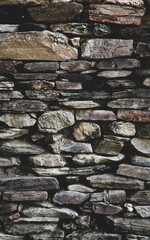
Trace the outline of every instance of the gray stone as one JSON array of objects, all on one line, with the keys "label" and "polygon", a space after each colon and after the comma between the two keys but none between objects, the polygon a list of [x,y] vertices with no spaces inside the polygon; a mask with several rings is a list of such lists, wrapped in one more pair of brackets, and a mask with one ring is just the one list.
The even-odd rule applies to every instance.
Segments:
[{"label": "gray stone", "polygon": [[39,4],[44,4],[48,3],[48,0],[1,0],[0,5],[3,5],[1,6],[6,5],[24,5]]},{"label": "gray stone", "polygon": [[103,141],[99,142],[99,143],[95,150],[96,153],[104,155],[108,155],[117,156],[121,150],[124,144],[122,142],[113,140],[105,139]]},{"label": "gray stone", "polygon": [[92,207],[93,211],[97,214],[108,215],[114,215],[124,210],[121,208],[121,207],[113,205],[106,203],[98,202],[94,202],[92,203]]},{"label": "gray stone", "polygon": [[70,185],[67,187],[68,191],[72,191],[84,193],[92,193],[96,190],[94,189],[93,189],[81,184],[72,184],[74,185]]},{"label": "gray stone", "polygon": [[59,63],[57,62],[33,62],[29,63],[25,63],[24,66],[24,70],[28,72],[45,72],[54,71],[59,69]]},{"label": "gray stone", "polygon": [[150,154],[150,140],[148,139],[137,138],[133,138],[131,141],[131,145],[139,152],[148,156],[149,158]]},{"label": "gray stone", "polygon": [[78,112],[77,110],[76,116],[76,120],[85,120],[100,121],[111,121],[116,120],[115,114],[111,111],[105,110],[89,110],[85,111],[83,110],[79,110]]},{"label": "gray stone", "polygon": [[103,24],[97,23],[68,23],[70,22],[63,24],[56,24],[50,25],[50,28],[55,32],[61,32],[66,34],[70,34],[80,36],[91,36],[102,37],[110,35],[111,31],[110,27],[107,26]]},{"label": "gray stone", "polygon": [[40,239],[45,240],[51,240],[49,239],[54,240],[58,240],[56,239],[63,240],[64,238],[64,231],[57,229],[53,230],[55,231],[50,232],[37,234],[38,233],[30,234],[30,235],[33,240],[42,240]]},{"label": "gray stone", "polygon": [[100,125],[94,124],[96,123],[84,122],[80,122],[75,125],[74,124],[73,133],[74,138],[78,141],[86,141],[101,137],[101,130],[99,126]]},{"label": "gray stone", "polygon": [[22,236],[8,235],[9,234],[0,233],[0,240],[23,240],[24,237]]},{"label": "gray stone", "polygon": [[54,217],[62,219],[74,219],[79,216],[78,215],[75,211],[74,211],[68,208],[58,208],[52,206],[47,208],[41,207],[43,208],[39,207],[27,207],[22,210],[24,211],[22,211],[25,216],[30,217]]},{"label": "gray stone", "polygon": [[9,157],[5,158],[7,157],[3,158],[5,157],[0,157],[0,167],[5,167],[16,166],[20,165],[20,161],[19,158],[13,157]]},{"label": "gray stone", "polygon": [[92,165],[98,164],[111,163],[120,161],[124,159],[124,155],[120,153],[118,156],[105,156],[93,154],[79,154],[75,155],[72,159],[74,163],[81,166]]},{"label": "gray stone", "polygon": [[64,205],[69,204],[77,205],[81,204],[87,200],[90,196],[91,195],[87,193],[83,193],[72,191],[62,191],[60,192],[59,192],[55,194],[53,199],[54,203],[56,203],[60,205]]},{"label": "gray stone", "polygon": [[94,240],[92,239],[99,240],[121,240],[121,235],[117,234],[105,233],[97,232],[81,231],[76,231],[78,232],[74,232],[66,236],[66,239],[68,240],[77,239],[88,240],[86,239],[90,240]]},{"label": "gray stone", "polygon": [[106,69],[110,70],[117,69],[129,69],[136,68],[140,67],[140,61],[136,59],[128,58],[118,58],[114,59],[108,60],[103,60],[97,63],[97,68],[101,70],[106,70]]},{"label": "gray stone", "polygon": [[59,218],[47,217],[32,217],[34,218],[30,217],[32,218],[21,217],[17,219],[12,220],[16,223],[42,223],[46,222],[45,223],[47,222],[52,223],[50,222],[54,223],[58,223],[59,222]]},{"label": "gray stone", "polygon": [[150,167],[150,158],[144,156],[140,156],[136,155],[137,156],[133,156],[132,159],[132,164],[146,167]]},{"label": "gray stone", "polygon": [[60,63],[60,68],[67,71],[72,72],[76,72],[85,71],[91,69],[93,66],[94,68],[95,63],[93,62],[86,61],[80,60],[77,61],[65,62]]},{"label": "gray stone", "polygon": [[1,91],[0,94],[0,101],[10,101],[12,99],[23,99],[24,97],[21,92],[17,91]]},{"label": "gray stone", "polygon": [[38,122],[38,127],[41,132],[56,133],[61,130],[68,127],[73,125],[75,122],[75,120],[73,112],[68,111],[64,110],[61,110],[57,111],[50,111],[45,113],[39,117]]},{"label": "gray stone", "polygon": [[3,200],[6,201],[18,202],[25,201],[39,201],[46,200],[48,197],[48,193],[43,191],[28,191],[24,192],[4,192],[3,196]]},{"label": "gray stone", "polygon": [[119,89],[123,89],[130,88],[128,89],[132,88],[131,89],[136,87],[136,83],[134,81],[130,80],[122,80],[118,79],[120,80],[116,79],[112,79],[114,80],[107,80],[107,85],[112,88],[115,89],[113,88],[117,89],[121,90]]},{"label": "gray stone", "polygon": [[0,81],[0,90],[13,90],[14,86],[14,83],[10,81],[4,81],[6,82]]},{"label": "gray stone", "polygon": [[150,240],[150,238],[145,236],[138,235],[128,234],[127,236],[127,240]]},{"label": "gray stone", "polygon": [[[44,31],[38,32],[30,32],[5,33],[0,35],[0,59],[31,60],[41,60],[60,61],[72,59],[77,59],[78,50],[68,45],[68,38],[62,34],[58,33],[54,33],[46,30]],[[61,48],[61,54],[59,50],[59,49]],[[3,50],[7,48],[7,51]]]},{"label": "gray stone", "polygon": [[71,92],[61,91],[60,94],[64,97],[66,97],[70,99],[77,100],[81,99],[86,100],[90,99],[92,100],[101,99],[105,99],[110,98],[110,94],[108,92],[100,91],[92,91],[90,92],[86,91],[78,92],[74,93],[76,92]]},{"label": "gray stone", "polygon": [[64,167],[66,164],[66,162],[62,159],[60,155],[58,155],[46,153],[44,154],[43,154],[35,156],[29,158],[30,163],[34,165],[35,166],[50,167]]},{"label": "gray stone", "polygon": [[59,189],[59,183],[56,178],[50,177],[46,178],[38,177],[20,177],[18,178],[14,178],[8,179],[8,178],[0,180],[0,191],[12,191],[12,190],[17,191],[21,191],[34,190],[32,191],[54,190]]},{"label": "gray stone", "polygon": [[100,175],[96,175],[92,176],[86,178],[92,187],[97,188],[120,189],[142,189],[140,190],[144,189],[144,182],[142,181],[129,178],[121,177],[116,176],[112,174],[104,174]]},{"label": "gray stone", "polygon": [[112,101],[107,104],[108,107],[113,108],[121,108],[136,109],[141,109],[150,107],[150,99],[144,98],[140,99],[142,98],[136,98],[130,99],[127,98],[123,99],[119,99]]},{"label": "gray stone", "polygon": [[37,90],[32,91],[32,90],[25,91],[26,96],[30,99],[45,101],[47,102],[52,101],[56,101],[58,99],[59,93],[58,91],[46,90],[42,89],[41,91]]},{"label": "gray stone", "polygon": [[11,214],[9,213],[13,212],[17,211],[17,204],[11,203],[6,203],[2,202],[4,203],[0,204],[0,215],[2,215],[6,216],[6,214]]},{"label": "gray stone", "polygon": [[150,112],[148,111],[133,110],[129,110],[121,109],[119,111],[118,109],[117,115],[117,119],[120,119],[125,121],[134,122],[149,122],[150,120]]},{"label": "gray stone", "polygon": [[131,75],[133,73],[131,71],[119,70],[117,71],[103,71],[98,73],[97,75],[98,77],[111,78],[118,78],[127,77]]},{"label": "gray stone", "polygon": [[19,154],[26,155],[31,155],[29,154],[33,155],[42,154],[45,150],[41,147],[25,141],[21,140],[12,140],[8,141],[5,141],[1,144],[0,149],[2,152],[6,152],[7,153],[21,155]]},{"label": "gray stone", "polygon": [[18,80],[42,80],[53,81],[57,80],[57,77],[58,75],[54,73],[18,73],[14,75],[14,78]]},{"label": "gray stone", "polygon": [[32,114],[17,114],[7,113],[0,116],[0,122],[4,122],[6,124],[10,127],[21,128],[27,127],[34,126],[34,125],[36,122],[36,115],[31,113]]},{"label": "gray stone", "polygon": [[145,180],[150,180],[150,167],[146,167],[136,166],[126,164],[123,164],[119,165],[119,167],[117,171],[117,174],[125,176],[128,176],[134,178]]},{"label": "gray stone", "polygon": [[134,207],[137,213],[143,218],[149,218],[150,216],[150,206],[136,206]]},{"label": "gray stone", "polygon": [[21,137],[21,136],[29,134],[29,133],[28,129],[21,129],[12,128],[8,129],[0,129],[0,139],[13,139]]},{"label": "gray stone", "polygon": [[149,205],[150,203],[150,192],[149,190],[145,190],[143,191],[139,191],[134,194],[133,193],[130,197],[130,201],[134,202],[141,205]]},{"label": "gray stone", "polygon": [[61,101],[60,100],[59,105],[63,107],[67,107],[75,109],[86,109],[91,108],[89,109],[94,108],[100,107],[100,104],[93,101]]},{"label": "gray stone", "polygon": [[128,6],[139,7],[137,8],[144,7],[144,3],[143,0],[105,0],[104,3],[108,3],[121,5],[125,6],[124,5]]},{"label": "gray stone", "polygon": [[121,98],[131,98],[133,97],[138,98],[136,97],[143,98],[150,98],[150,93],[149,89],[140,89],[132,90],[128,89],[125,91],[114,92],[112,95],[112,97],[116,99]]},{"label": "gray stone", "polygon": [[131,55],[133,51],[133,41],[131,40],[112,39],[111,39],[90,39],[81,45],[81,54],[82,58],[91,59],[106,59],[119,57],[126,56],[131,56]]},{"label": "gray stone", "polygon": [[78,82],[72,82],[60,81],[56,81],[56,88],[59,90],[82,90],[82,83]]},{"label": "gray stone", "polygon": [[107,202],[114,204],[122,203],[126,202],[126,192],[123,190],[104,190],[104,201]]},{"label": "gray stone", "polygon": [[102,202],[104,199],[104,193],[102,192],[98,192],[96,193],[92,193],[90,198],[90,202]]},{"label": "gray stone", "polygon": [[134,136],[136,133],[135,125],[133,123],[127,122],[116,122],[118,121],[114,122],[110,124],[109,123],[109,128],[112,133],[117,135],[126,136],[124,137],[128,136],[126,137]]}]

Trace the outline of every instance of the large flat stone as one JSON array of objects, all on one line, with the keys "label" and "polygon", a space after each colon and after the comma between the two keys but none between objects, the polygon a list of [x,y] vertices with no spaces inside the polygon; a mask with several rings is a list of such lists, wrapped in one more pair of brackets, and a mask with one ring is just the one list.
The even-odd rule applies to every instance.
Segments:
[{"label": "large flat stone", "polygon": [[69,72],[78,72],[85,71],[90,69],[94,66],[94,62],[91,62],[82,60],[78,60],[78,61],[65,62],[61,62],[60,64],[60,68]]},{"label": "large flat stone", "polygon": [[16,191],[20,191],[33,190],[33,191],[54,190],[59,189],[59,184],[56,178],[50,177],[46,178],[40,177],[22,177],[18,178],[4,179],[0,180],[0,191],[12,191],[12,190]]},{"label": "large flat stone", "polygon": [[21,137],[21,136],[29,134],[29,133],[28,129],[21,129],[12,128],[8,129],[0,129],[0,139],[15,139]]},{"label": "large flat stone", "polygon": [[129,122],[118,122],[116,121],[114,122],[110,124],[109,123],[109,128],[111,132],[117,135],[126,136],[124,137],[134,136],[136,132],[135,125]]},{"label": "large flat stone", "polygon": [[117,119],[120,119],[125,121],[138,122],[149,122],[150,120],[150,113],[149,111],[145,112],[147,111],[134,110],[130,110],[120,109],[119,111],[118,109],[117,115]]},{"label": "large flat stone", "polygon": [[82,193],[73,191],[62,191],[60,192],[55,194],[53,200],[56,203],[60,205],[70,204],[77,205],[81,204],[85,201],[90,197],[90,194],[86,193]]},{"label": "large flat stone", "polygon": [[149,218],[150,216],[150,206],[136,206],[134,207],[137,213],[143,218]]},{"label": "large flat stone", "polygon": [[129,76],[133,73],[130,71],[124,70],[120,70],[110,71],[106,70],[108,71],[103,71],[98,73],[97,75],[98,77],[111,78],[124,78]]},{"label": "large flat stone", "polygon": [[[44,80],[32,80],[28,81],[19,81],[18,86],[19,84],[20,88],[24,90],[24,89],[27,90],[33,90],[33,97],[37,96],[37,97],[41,95],[39,93],[38,95],[35,91],[34,93],[34,90],[45,90],[45,92],[47,88],[47,90],[52,89],[55,87],[55,82],[48,81]],[[56,96],[56,92],[54,90],[54,93],[51,95],[49,91],[49,96]],[[43,91],[40,93],[43,93],[43,96],[45,96]],[[31,93],[30,96],[31,98]]]},{"label": "large flat stone", "polygon": [[59,64],[56,62],[33,62],[29,63],[25,63],[24,66],[24,70],[28,72],[47,72],[54,71],[59,69]]},{"label": "large flat stone", "polygon": [[66,97],[70,99],[77,100],[82,100],[80,99],[86,100],[90,99],[92,100],[101,99],[105,99],[110,98],[110,96],[108,92],[100,91],[95,91],[87,92],[89,91],[76,92],[72,92],[62,91],[60,92],[61,96]]},{"label": "large flat stone", "polygon": [[139,179],[146,180],[150,180],[150,167],[148,167],[134,166],[126,164],[123,164],[119,165],[119,167],[117,171],[117,174],[125,176],[127,176]]},{"label": "large flat stone", "polygon": [[20,192],[4,192],[3,196],[3,200],[6,201],[18,202],[25,201],[39,201],[46,200],[48,197],[48,193],[43,191],[29,191],[23,192],[24,191]]},{"label": "large flat stone", "polygon": [[[58,61],[63,60],[76,59],[78,50],[72,47],[68,44],[68,38],[62,34],[58,33],[54,33],[49,31],[36,32],[32,31],[34,32],[14,33],[0,34],[0,59],[5,59],[26,60],[43,60]],[[59,49],[61,48],[61,54],[59,50]],[[7,51],[3,50],[7,48]]]},{"label": "large flat stone", "polygon": [[104,141],[99,142],[98,146],[96,147],[95,151],[97,154],[108,155],[117,156],[120,152],[123,146],[123,143],[119,141],[107,139],[102,140]]},{"label": "large flat stone", "polygon": [[67,163],[63,160],[62,159],[60,155],[51,154],[47,153],[43,154],[35,156],[29,158],[30,163],[34,165],[35,166],[50,167],[64,167],[66,164]]},{"label": "large flat stone", "polygon": [[104,201],[107,202],[114,204],[122,203],[126,202],[126,192],[123,190],[104,190]]},{"label": "large flat stone", "polygon": [[121,240],[121,235],[117,234],[105,233],[98,232],[94,231],[96,232],[82,231],[76,231],[78,232],[74,232],[66,236],[66,239],[68,240],[77,239],[88,240],[86,239],[90,240],[94,240],[92,239],[99,240]]},{"label": "large flat stone", "polygon": [[5,167],[16,166],[20,165],[20,161],[19,158],[13,157],[9,157],[5,158],[7,157],[3,158],[5,157],[0,157],[0,167]]},{"label": "large flat stone", "polygon": [[129,199],[130,199],[130,201],[134,202],[141,205],[150,205],[150,190],[146,190],[142,191],[139,191],[131,195]]},{"label": "large flat stone", "polygon": [[33,20],[39,22],[48,22],[52,23],[57,22],[63,22],[72,20],[78,17],[81,13],[83,9],[83,7],[81,4],[74,2],[69,2],[67,3],[63,2],[59,2],[57,3],[51,3],[48,5],[43,6],[42,8],[40,7],[33,7],[28,9],[28,11]]},{"label": "large flat stone", "polygon": [[144,4],[143,0],[134,0],[136,1],[130,0],[105,0],[104,3],[109,3],[118,5],[116,4],[120,5],[127,6],[139,7],[137,8],[142,7],[144,6]]},{"label": "large flat stone", "polygon": [[113,89],[119,89],[117,90],[123,89],[121,90],[126,89],[132,89],[136,87],[136,83],[132,80],[125,79],[119,80],[121,79],[115,79],[111,80],[107,80],[107,85]]},{"label": "large flat stone", "polygon": [[70,185],[67,187],[68,191],[72,191],[84,193],[92,193],[96,190],[94,189],[93,189],[81,184],[73,184],[71,185]]},{"label": "large flat stone", "polygon": [[85,42],[81,45],[81,54],[82,58],[91,59],[104,59],[115,58],[124,56],[131,56],[131,55],[133,51],[133,40],[112,39],[100,39],[96,38],[98,39],[90,39]]},{"label": "large flat stone", "polygon": [[2,233],[0,233],[0,240],[23,240],[24,237],[22,236],[10,235]]},{"label": "large flat stone", "polygon": [[54,73],[16,73],[18,74],[14,74],[14,78],[18,80],[42,80],[53,81],[57,80],[57,78],[58,74]]},{"label": "large flat stone", "polygon": [[149,158],[150,156],[150,140],[148,139],[137,138],[133,138],[131,141],[132,146],[139,152],[148,156]]},{"label": "large flat stone", "polygon": [[136,59],[130,58],[132,59],[128,58],[116,58],[118,59],[104,60],[103,60],[97,63],[97,68],[101,70],[106,70],[106,69],[110,70],[117,69],[129,69],[136,68],[140,67],[140,61]]},{"label": "large flat stone", "polygon": [[140,166],[149,167],[150,167],[150,158],[149,157],[141,156],[135,155],[137,156],[133,156],[132,159],[132,164]]},{"label": "large flat stone", "polygon": [[150,99],[144,98],[146,99],[142,98],[143,99],[139,98],[135,98],[131,99],[126,98],[124,99],[119,99],[112,101],[107,104],[108,107],[113,108],[121,108],[136,109],[141,109],[150,107]]},{"label": "large flat stone", "polygon": [[76,116],[76,120],[85,120],[100,121],[111,121],[116,120],[115,114],[111,111],[105,110],[89,110],[85,111],[83,110],[79,110],[81,111],[77,111]]},{"label": "large flat stone", "polygon": [[123,209],[121,207],[113,205],[106,203],[98,202],[94,202],[93,204],[92,202],[92,207],[94,212],[97,214],[108,215],[114,215],[122,211]]},{"label": "large flat stone", "polygon": [[60,101],[59,104],[60,106],[67,107],[74,109],[87,109],[91,108],[89,109],[100,107],[100,104],[96,102],[92,101],[88,100],[90,101]]},{"label": "large flat stone", "polygon": [[38,233],[30,234],[30,235],[33,240],[42,240],[40,239],[45,240],[51,240],[49,239],[54,240],[59,240],[57,239],[62,240],[64,239],[64,235],[65,235],[63,230],[55,229],[55,230],[51,232],[36,234]]},{"label": "large flat stone", "polygon": [[18,91],[9,91],[9,88],[8,91],[1,91],[0,94],[1,92],[0,97],[0,101],[9,101],[13,99],[23,99],[24,97],[22,93]]},{"label": "large flat stone", "polygon": [[114,92],[112,95],[112,97],[116,99],[121,98],[150,98],[150,93],[149,89],[139,89],[133,90],[127,89],[129,90]]},{"label": "large flat stone", "polygon": [[87,177],[87,179],[92,187],[102,188],[115,189],[137,189],[141,190],[144,189],[144,182],[142,181],[129,178],[125,178],[116,176],[111,174],[105,174],[101,175],[98,175]]},{"label": "large flat stone", "polygon": [[35,90],[31,91],[33,90],[29,90],[25,91],[26,96],[30,99],[45,101],[45,102],[54,101],[58,99],[59,93],[58,91],[52,90],[54,91],[50,90],[44,90],[42,89],[41,91]]}]

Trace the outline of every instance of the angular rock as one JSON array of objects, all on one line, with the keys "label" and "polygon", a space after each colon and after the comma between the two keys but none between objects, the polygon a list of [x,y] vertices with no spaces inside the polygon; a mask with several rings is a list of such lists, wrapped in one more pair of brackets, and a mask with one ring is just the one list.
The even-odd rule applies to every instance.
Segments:
[{"label": "angular rock", "polygon": [[145,236],[138,235],[128,234],[127,236],[127,240],[150,240],[150,238]]},{"label": "angular rock", "polygon": [[146,167],[150,167],[150,158],[142,156],[135,156],[133,157],[132,158],[132,164]]},{"label": "angular rock", "polygon": [[136,8],[128,6],[127,7],[123,6],[106,4],[90,4],[89,13],[89,20],[100,22],[113,23],[117,24],[130,25],[141,25],[141,17],[143,17],[145,13],[145,8]]},{"label": "angular rock", "polygon": [[141,43],[137,43],[139,44],[137,45],[135,53],[142,58],[149,57],[150,57],[150,43],[145,43],[139,42]]},{"label": "angular rock", "polygon": [[137,189],[141,190],[144,189],[144,182],[139,180],[132,179],[130,178],[120,177],[110,174],[101,174],[103,175],[99,175],[91,176],[86,178],[92,187],[100,188],[117,189]]},{"label": "angular rock", "polygon": [[119,165],[119,167],[117,171],[117,174],[125,176],[127,176],[139,179],[146,180],[150,180],[150,168],[148,167],[134,166],[126,164],[123,164]]},{"label": "angular rock", "polygon": [[23,99],[24,97],[21,92],[17,91],[1,91],[0,94],[0,101],[10,101],[12,99]]},{"label": "angular rock", "polygon": [[[14,33],[1,34],[0,37],[0,59],[5,59],[26,60],[41,60],[60,61],[72,59],[77,59],[78,50],[68,45],[68,38],[62,34],[58,33],[54,33],[49,31],[44,30],[46,31],[39,32],[33,31],[34,32]],[[61,54],[59,50],[59,49],[61,48]],[[7,48],[7,51],[3,50]]]},{"label": "angular rock", "polygon": [[8,235],[9,234],[0,233],[0,240],[23,240],[24,237],[22,236]]},{"label": "angular rock", "polygon": [[124,159],[124,155],[122,154],[117,155],[119,156],[105,156],[93,154],[79,154],[75,155],[72,159],[75,164],[82,166],[91,165],[107,163],[116,162],[120,161]]},{"label": "angular rock", "polygon": [[118,69],[128,69],[139,68],[140,66],[140,61],[136,59],[130,58],[116,58],[118,59],[104,60],[103,60],[97,63],[97,68],[101,70],[102,70],[111,69],[109,70]]},{"label": "angular rock", "polygon": [[28,129],[21,129],[12,128],[8,129],[0,129],[0,139],[13,139],[21,137],[21,136],[29,134],[29,133]]},{"label": "angular rock", "polygon": [[100,121],[111,121],[116,120],[115,114],[111,111],[105,110],[89,110],[85,111],[83,110],[79,110],[81,111],[77,111],[76,116],[76,120],[85,120]]},{"label": "angular rock", "polygon": [[116,88],[120,90],[121,89],[131,89],[136,87],[136,83],[134,81],[130,80],[119,80],[121,79],[117,80],[119,79],[116,79],[112,80],[107,80],[107,85],[112,88]]},{"label": "angular rock", "polygon": [[6,216],[7,213],[7,215],[10,214],[12,212],[18,211],[17,210],[17,204],[11,203],[3,203],[1,204],[0,205],[0,215],[2,215]]},{"label": "angular rock", "polygon": [[56,81],[56,88],[59,90],[82,90],[82,84],[79,82],[70,82],[60,81]]},{"label": "angular rock", "polygon": [[61,2],[57,3],[51,3],[48,5],[43,6],[42,8],[40,7],[33,7],[28,9],[28,11],[33,20],[37,22],[48,22],[52,23],[57,22],[63,22],[72,20],[77,18],[81,13],[83,9],[83,6],[80,4],[73,2],[66,3],[64,2]]},{"label": "angular rock", "polygon": [[107,202],[114,204],[122,203],[126,202],[126,192],[123,190],[104,190],[104,201]]},{"label": "angular rock", "polygon": [[99,72],[97,76],[99,77],[110,78],[118,78],[127,77],[131,75],[133,73],[131,71],[119,70],[117,71],[105,71]]},{"label": "angular rock", "polygon": [[20,165],[20,161],[19,158],[13,157],[9,157],[5,158],[7,157],[3,158],[5,157],[0,157],[0,167],[5,167],[16,166]]},{"label": "angular rock", "polygon": [[136,206],[134,207],[137,213],[143,218],[149,218],[150,216],[150,206]]},{"label": "angular rock", "polygon": [[60,63],[60,68],[67,71],[72,72],[76,72],[85,71],[91,69],[93,66],[94,68],[94,62],[85,61],[81,60],[77,60],[79,61],[64,62]]},{"label": "angular rock", "polygon": [[97,23],[68,23],[70,22],[63,24],[58,24],[50,25],[50,28],[55,32],[61,32],[66,34],[70,34],[80,36],[89,36],[104,37],[110,35],[111,31],[110,27],[107,26],[103,24]]},{"label": "angular rock", "polygon": [[64,239],[64,231],[57,229],[54,230],[54,231],[46,233],[42,233],[38,234],[37,233],[31,234],[29,235],[31,236],[33,240],[42,240],[40,239],[44,240],[48,240],[50,239],[53,240],[59,240],[57,239],[62,240]]},{"label": "angular rock", "polygon": [[23,155],[33,155],[42,154],[45,150],[41,147],[25,141],[21,140],[12,140],[8,141],[5,141],[1,143],[0,150],[5,153],[5,152],[8,153],[18,155],[22,154]]},{"label": "angular rock", "polygon": [[130,110],[120,109],[119,111],[118,109],[117,115],[117,119],[120,119],[125,121],[138,122],[149,122],[150,120],[150,112],[146,111],[148,112],[144,111],[136,110]]},{"label": "angular rock", "polygon": [[131,98],[133,97],[138,98],[136,97],[141,98],[150,98],[150,93],[149,89],[143,89],[131,90],[129,89],[125,91],[114,92],[112,95],[112,98],[118,99],[119,98]]},{"label": "angular rock", "polygon": [[108,223],[113,226],[114,230],[117,231],[125,233],[131,233],[147,235],[149,236],[150,226],[150,222],[149,220],[139,219],[122,218],[109,216],[107,218]]},{"label": "angular rock", "polygon": [[14,78],[18,80],[42,80],[53,81],[57,80],[57,78],[58,74],[52,73],[18,73],[14,75]]},{"label": "angular rock", "polygon": [[121,235],[117,234],[105,233],[97,232],[81,231],[76,231],[78,232],[74,232],[66,236],[66,239],[69,240],[74,239],[91,240],[95,239],[96,240],[110,240],[108,239],[115,240],[121,240]]},{"label": "angular rock", "polygon": [[104,193],[102,192],[97,192],[99,193],[95,193],[91,194],[90,201],[91,202],[102,202],[104,199]]},{"label": "angular rock", "polygon": [[121,108],[136,109],[141,109],[150,107],[150,99],[144,98],[146,99],[142,98],[143,99],[139,98],[135,98],[131,99],[126,98],[124,99],[119,99],[112,101],[107,104],[108,107],[113,108]]},{"label": "angular rock", "polygon": [[69,99],[78,100],[80,99],[87,100],[90,98],[92,100],[101,99],[105,99],[110,98],[110,96],[108,92],[98,91],[93,91],[89,92],[85,91],[73,93],[74,92],[69,93],[71,92],[61,91],[60,94],[64,97],[68,97]]},{"label": "angular rock", "polygon": [[59,184],[56,178],[50,177],[46,178],[38,177],[21,177],[17,178],[5,179],[0,180],[0,191],[13,191],[11,190],[18,191],[31,191],[29,190],[37,191],[50,190],[54,190],[59,189]]},{"label": "angular rock", "polygon": [[123,146],[123,143],[118,141],[106,139],[105,139],[99,143],[95,150],[96,153],[104,155],[108,155],[117,156],[121,150]]},{"label": "angular rock", "polygon": [[61,106],[67,107],[75,109],[86,109],[91,108],[89,109],[94,108],[100,107],[100,104],[93,101],[60,101],[59,104]]},{"label": "angular rock", "polygon": [[100,125],[94,124],[96,123],[84,122],[80,122],[76,124],[73,129],[73,134],[74,138],[78,141],[86,141],[101,137],[101,130],[99,126]]},{"label": "angular rock", "polygon": [[29,158],[30,163],[34,165],[35,166],[50,167],[64,167],[66,164],[67,163],[63,160],[62,159],[60,155],[57,155],[46,153],[44,154],[43,154],[35,156]]},{"label": "angular rock", "polygon": [[128,136],[126,137],[134,136],[136,133],[135,125],[129,122],[116,122],[118,121],[114,122],[110,124],[109,123],[109,128],[112,133],[117,135],[126,136],[124,137]]},{"label": "angular rock", "polygon": [[52,206],[47,208],[41,207],[43,208],[39,207],[27,207],[22,210],[24,211],[22,211],[25,216],[30,217],[46,217],[46,216],[50,217],[54,217],[62,219],[74,219],[79,216],[78,215],[75,211],[74,211],[68,208],[57,208]]},{"label": "angular rock", "polygon": [[21,128],[27,127],[34,126],[34,125],[36,122],[36,115],[31,113],[32,114],[17,114],[7,113],[0,116],[0,122],[4,122],[6,124],[10,127]]},{"label": "angular rock", "polygon": [[150,190],[145,190],[143,191],[139,191],[134,194],[133,193],[130,197],[130,201],[134,202],[141,205],[149,205],[150,203]]},{"label": "angular rock", "polygon": [[5,102],[1,102],[0,105],[0,109],[1,111],[16,112],[21,112],[23,113],[28,112],[32,113],[33,112],[43,112],[47,109],[47,105],[46,104],[39,101],[33,100],[35,101],[25,100],[12,100],[14,101]]},{"label": "angular rock", "polygon": [[45,101],[53,101],[58,99],[59,93],[58,91],[47,90],[35,91],[37,90],[31,91],[33,90],[27,90],[29,91],[25,91],[26,96],[30,99]]},{"label": "angular rock", "polygon": [[[51,82],[43,80],[35,80],[31,81],[21,81],[17,84],[21,87],[20,88],[24,90],[24,89],[35,90],[42,90],[51,89],[55,87],[55,82]],[[42,92],[43,94],[43,91]]]},{"label": "angular rock", "polygon": [[146,78],[143,83],[144,86],[150,87],[150,78]]},{"label": "angular rock", "polygon": [[68,191],[72,191],[84,193],[93,193],[95,190],[84,185],[80,184],[72,184],[74,185],[70,185],[67,187]]},{"label": "angular rock", "polygon": [[16,73],[16,68],[19,67],[17,66],[22,64],[22,62],[20,61],[0,61],[0,74],[5,74],[3,75],[7,74],[14,75],[12,74]]},{"label": "angular rock", "polygon": [[1,6],[6,5],[30,5],[33,4],[31,5],[36,4],[44,4],[48,3],[48,0],[1,0],[0,5],[3,5]]},{"label": "angular rock", "polygon": [[46,200],[48,197],[48,193],[43,191],[28,191],[24,192],[4,192],[3,196],[3,200],[8,201],[14,202],[18,201],[16,202],[27,201],[39,201]]},{"label": "angular rock", "polygon": [[97,214],[108,215],[114,215],[122,211],[123,209],[121,207],[105,203],[98,202],[94,202],[93,204],[92,202],[92,207],[93,211]]},{"label": "angular rock", "polygon": [[133,138],[131,141],[131,145],[139,152],[148,156],[149,158],[150,156],[150,140],[148,139],[137,138]]},{"label": "angular rock", "polygon": [[137,1],[129,0],[105,0],[104,3],[108,3],[121,5],[137,7],[139,8],[144,6],[144,4],[143,0],[135,0]]},{"label": "angular rock", "polygon": [[133,51],[133,40],[112,39],[100,39],[96,38],[98,39],[90,39],[85,42],[81,45],[81,54],[82,58],[91,59],[104,59],[115,58],[124,56],[131,56],[131,55]]},{"label": "angular rock", "polygon": [[6,82],[0,81],[0,90],[13,90],[14,86],[14,83],[9,81],[4,81]]},{"label": "angular rock", "polygon": [[[5,232],[11,234],[15,235],[19,234],[23,235],[36,232],[36,233],[40,233],[46,231],[54,231],[56,229],[57,225],[58,224],[52,223],[42,223],[44,224],[36,223],[26,223],[18,224],[20,223],[16,223],[14,224],[5,224],[4,226]],[[21,232],[20,230],[21,228]]]},{"label": "angular rock", "polygon": [[38,122],[38,127],[41,132],[56,133],[61,130],[68,127],[73,125],[75,122],[75,120],[73,112],[64,110],[59,110],[57,111],[50,111],[45,113],[39,117]]},{"label": "angular rock", "polygon": [[59,63],[57,62],[33,62],[29,63],[25,63],[24,66],[24,70],[28,72],[44,72],[55,71],[59,69]]},{"label": "angular rock", "polygon": [[81,204],[87,200],[90,196],[91,195],[87,193],[83,193],[72,191],[63,191],[59,192],[55,194],[53,199],[54,203],[56,203],[60,205],[70,204],[77,205]]}]

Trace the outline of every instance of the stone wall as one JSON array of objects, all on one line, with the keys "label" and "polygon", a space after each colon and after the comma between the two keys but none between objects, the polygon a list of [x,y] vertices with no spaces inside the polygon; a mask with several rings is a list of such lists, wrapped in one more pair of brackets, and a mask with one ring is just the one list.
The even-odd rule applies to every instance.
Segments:
[{"label": "stone wall", "polygon": [[144,0],[50,0],[0,0],[0,240],[122,240],[150,240],[150,89],[150,0]]}]

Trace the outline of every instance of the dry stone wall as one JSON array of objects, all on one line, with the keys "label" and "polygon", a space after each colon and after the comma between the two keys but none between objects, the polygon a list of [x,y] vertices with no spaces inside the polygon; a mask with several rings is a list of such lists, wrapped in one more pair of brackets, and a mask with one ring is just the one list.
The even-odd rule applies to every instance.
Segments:
[{"label": "dry stone wall", "polygon": [[0,0],[0,240],[128,240],[150,240],[150,74],[150,0],[75,0]]}]

